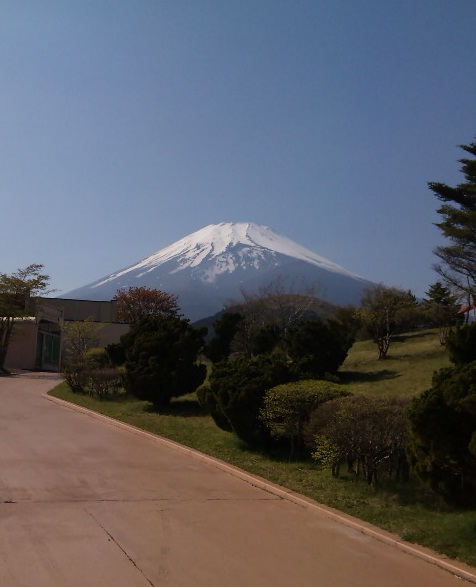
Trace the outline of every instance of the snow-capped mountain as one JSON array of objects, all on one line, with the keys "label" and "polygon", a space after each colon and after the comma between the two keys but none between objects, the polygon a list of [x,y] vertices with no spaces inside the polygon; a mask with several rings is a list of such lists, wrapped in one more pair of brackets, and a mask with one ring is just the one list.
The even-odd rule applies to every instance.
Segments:
[{"label": "snow-capped mountain", "polygon": [[259,288],[280,280],[293,294],[314,287],[315,295],[333,304],[359,304],[364,289],[372,283],[348,271],[265,226],[249,223],[221,223],[207,226],[162,249],[134,265],[115,272],[95,282],[64,294],[64,298],[92,300],[111,300],[119,289],[135,286],[147,286],[178,295],[181,312],[192,321],[212,315],[221,310],[229,301],[241,301],[241,291],[257,292]]}]

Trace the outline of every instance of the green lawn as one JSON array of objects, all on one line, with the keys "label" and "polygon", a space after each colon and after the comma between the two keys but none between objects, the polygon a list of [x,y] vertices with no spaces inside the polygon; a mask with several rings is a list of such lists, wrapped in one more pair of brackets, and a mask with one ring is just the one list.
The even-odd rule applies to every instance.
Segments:
[{"label": "green lawn", "polygon": [[367,394],[383,394],[405,396],[413,396],[424,391],[430,386],[433,372],[443,367],[450,365],[445,348],[439,344],[438,333],[432,330],[425,330],[400,336],[391,344],[387,358],[379,361],[376,344],[370,341],[356,343],[350,351],[346,360],[341,368],[341,378],[351,392]]},{"label": "green lawn", "polygon": [[[289,462],[286,454],[264,454],[248,449],[233,435],[217,428],[211,418],[202,412],[194,394],[173,401],[168,409],[159,413],[151,409],[149,404],[124,395],[112,400],[100,401],[85,395],[73,394],[64,382],[53,390],[51,394],[157,434],[221,459],[252,473],[393,532],[409,541],[421,544],[476,567],[476,511],[460,511],[449,508],[428,494],[414,481],[391,486],[382,486],[376,491],[368,487],[364,482],[345,477],[333,479],[328,471],[318,470],[312,462],[304,461]],[[376,359],[377,353],[375,345],[368,342],[357,343],[351,350],[342,370],[342,382],[352,393],[414,395],[429,387],[432,374],[435,370],[448,364],[445,349],[440,347],[436,332],[426,331],[405,336],[391,346],[388,358],[382,361]]]}]

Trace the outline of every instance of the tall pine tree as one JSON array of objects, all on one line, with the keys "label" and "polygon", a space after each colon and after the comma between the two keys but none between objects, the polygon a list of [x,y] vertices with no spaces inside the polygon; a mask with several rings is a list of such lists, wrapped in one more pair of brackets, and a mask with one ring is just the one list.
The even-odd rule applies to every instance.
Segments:
[{"label": "tall pine tree", "polygon": [[475,158],[470,159],[464,158],[459,161],[462,165],[461,170],[465,177],[465,182],[453,187],[437,182],[429,182],[429,187],[442,203],[438,211],[442,219],[437,225],[450,244],[436,248],[435,253],[441,261],[435,267],[436,271],[450,284],[457,287],[466,297],[469,306],[474,299],[476,284],[476,141],[468,145],[461,145],[460,147]]},{"label": "tall pine tree", "polygon": [[439,329],[439,339],[441,345],[445,345],[448,334],[451,328],[457,324],[461,323],[462,315],[460,312],[460,305],[458,302],[458,296],[452,294],[449,288],[445,286],[439,281],[429,287],[431,288],[426,293],[427,297],[423,301],[422,308],[431,324]]}]

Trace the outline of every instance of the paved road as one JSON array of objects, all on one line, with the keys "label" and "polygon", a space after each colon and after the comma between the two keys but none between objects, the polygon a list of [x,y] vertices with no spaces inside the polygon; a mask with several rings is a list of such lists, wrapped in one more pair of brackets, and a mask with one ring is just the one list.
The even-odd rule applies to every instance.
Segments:
[{"label": "paved road", "polygon": [[293,502],[179,450],[173,449],[147,436],[48,400],[43,394],[58,382],[47,378],[4,378],[0,378],[0,586],[5,587],[196,587],[403,587],[461,587],[462,581],[449,572],[345,525],[322,513],[319,509]]}]

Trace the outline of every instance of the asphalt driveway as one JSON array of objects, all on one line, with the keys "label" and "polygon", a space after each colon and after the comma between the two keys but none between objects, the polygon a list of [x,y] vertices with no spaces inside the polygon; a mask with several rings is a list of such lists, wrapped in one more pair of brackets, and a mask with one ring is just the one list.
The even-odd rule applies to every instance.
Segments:
[{"label": "asphalt driveway", "polygon": [[241,475],[150,436],[48,399],[44,393],[59,382],[49,376],[0,377],[0,586],[5,587],[144,587],[169,585],[175,587],[383,587],[451,587],[463,584],[456,571],[470,579],[474,570],[426,554],[418,556],[391,545],[392,535],[378,540],[367,526],[363,533],[356,524],[340,522],[323,509],[254,480],[246,475]]}]

